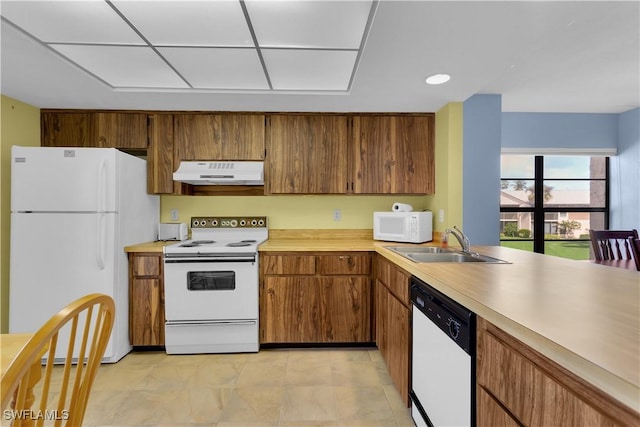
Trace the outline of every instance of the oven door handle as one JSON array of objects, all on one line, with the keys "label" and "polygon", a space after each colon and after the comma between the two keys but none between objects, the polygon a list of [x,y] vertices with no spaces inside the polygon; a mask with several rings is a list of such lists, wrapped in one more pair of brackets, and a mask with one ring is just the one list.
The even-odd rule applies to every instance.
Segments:
[{"label": "oven door handle", "polygon": [[256,263],[256,255],[237,256],[239,255],[227,256],[198,256],[188,255],[190,256],[171,255],[165,254],[164,261],[166,263],[212,263],[235,262],[243,262]]}]

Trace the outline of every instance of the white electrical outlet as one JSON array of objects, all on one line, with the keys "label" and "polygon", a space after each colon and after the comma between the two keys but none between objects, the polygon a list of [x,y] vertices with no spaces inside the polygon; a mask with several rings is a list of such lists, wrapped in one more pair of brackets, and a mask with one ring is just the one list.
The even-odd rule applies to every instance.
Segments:
[{"label": "white electrical outlet", "polygon": [[179,217],[177,209],[171,209],[170,214],[172,222],[173,221],[177,221]]},{"label": "white electrical outlet", "polygon": [[341,209],[334,209],[333,217],[334,221],[341,221]]},{"label": "white electrical outlet", "polygon": [[438,219],[440,223],[443,223],[444,221],[444,211],[443,209],[439,209],[438,214]]}]

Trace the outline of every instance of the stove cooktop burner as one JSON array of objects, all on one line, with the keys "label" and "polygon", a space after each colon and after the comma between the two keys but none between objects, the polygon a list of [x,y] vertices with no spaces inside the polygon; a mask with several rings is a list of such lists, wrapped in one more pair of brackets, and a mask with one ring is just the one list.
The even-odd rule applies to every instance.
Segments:
[{"label": "stove cooktop burner", "polygon": [[196,240],[191,242],[181,244],[180,246],[183,247],[195,247],[207,244],[212,244],[216,242],[212,240]]},{"label": "stove cooktop burner", "polygon": [[238,247],[249,246],[258,242],[255,240],[240,240],[242,241],[235,242],[231,242],[226,245],[228,247]]}]

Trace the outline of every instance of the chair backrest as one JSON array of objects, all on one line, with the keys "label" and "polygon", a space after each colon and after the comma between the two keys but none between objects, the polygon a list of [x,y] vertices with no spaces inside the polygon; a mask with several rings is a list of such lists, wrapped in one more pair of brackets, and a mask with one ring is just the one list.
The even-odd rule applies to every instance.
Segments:
[{"label": "chair backrest", "polygon": [[590,230],[590,238],[592,245],[595,260],[632,259],[631,247],[628,241],[628,237],[638,238],[638,231],[634,229],[632,230]]},{"label": "chair backrest", "polygon": [[640,270],[640,239],[632,237],[629,237],[628,240],[629,244],[630,244],[633,255],[635,262],[636,268],[639,272]]},{"label": "chair backrest", "polygon": [[[9,414],[13,420],[13,426],[30,425],[42,426],[46,420],[48,426],[55,419],[54,425],[78,426],[82,424],[91,388],[107,346],[114,322],[115,306],[112,298],[102,294],[91,294],[72,302],[52,317],[33,335],[8,366],[0,380],[1,406],[4,418]],[[67,345],[67,350],[60,381],[51,381],[56,350],[59,345]],[[58,342],[59,333],[62,328],[69,331],[68,342]],[[74,347],[77,357],[74,361]]]}]

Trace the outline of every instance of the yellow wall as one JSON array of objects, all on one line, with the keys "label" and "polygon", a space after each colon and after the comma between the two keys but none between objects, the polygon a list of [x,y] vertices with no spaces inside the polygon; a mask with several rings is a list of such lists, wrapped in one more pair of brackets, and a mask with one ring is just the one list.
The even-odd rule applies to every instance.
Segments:
[{"label": "yellow wall", "polygon": [[[434,219],[434,232],[441,232],[456,225],[462,227],[462,179],[463,175],[462,164],[462,143],[463,103],[451,103],[436,112],[436,145],[435,149],[436,169],[436,190],[434,195],[429,197],[427,208],[433,211]],[[438,216],[440,208],[444,211],[444,221],[440,222]]]},{"label": "yellow wall", "polygon": [[[422,196],[380,196],[316,195],[302,196],[161,196],[161,222],[171,222],[170,213],[172,209],[177,209],[179,215],[178,222],[188,222],[192,216],[234,216],[251,215],[268,216],[269,228],[278,229],[372,229],[372,213],[377,210],[390,211],[393,203],[397,201],[411,204],[416,211],[426,208],[426,198]],[[341,209],[341,221],[333,221],[334,209]]]},{"label": "yellow wall", "polygon": [[8,332],[9,278],[10,224],[10,171],[11,145],[17,145],[36,146],[40,145],[40,109],[0,94],[0,187],[1,191],[0,206],[0,332],[4,333]]}]

